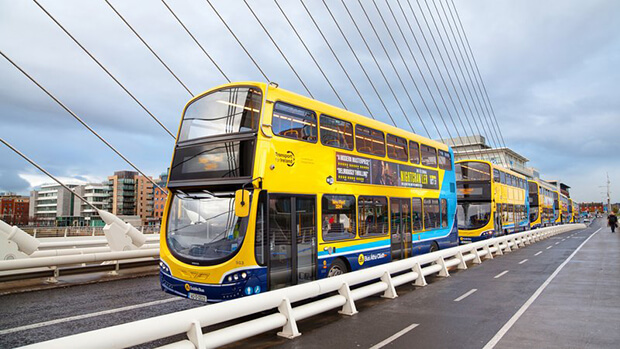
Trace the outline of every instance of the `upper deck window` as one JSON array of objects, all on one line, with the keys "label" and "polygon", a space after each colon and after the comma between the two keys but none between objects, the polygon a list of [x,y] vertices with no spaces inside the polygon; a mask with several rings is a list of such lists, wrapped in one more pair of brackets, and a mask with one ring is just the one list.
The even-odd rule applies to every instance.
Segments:
[{"label": "upper deck window", "polygon": [[450,153],[446,151],[440,150],[438,151],[439,167],[441,169],[450,171],[451,169],[452,171],[452,161]]},{"label": "upper deck window", "polygon": [[192,102],[185,110],[178,139],[179,142],[200,138],[224,134],[253,131],[258,129],[262,98],[262,94],[259,89],[251,87],[233,87],[214,91]]},{"label": "upper deck window", "polygon": [[420,163],[420,158],[419,145],[417,142],[409,141],[409,149],[410,159],[411,163],[418,164]]},{"label": "upper deck window", "polygon": [[421,159],[422,165],[423,165],[431,167],[437,167],[438,160],[437,159],[437,150],[433,147],[422,144],[421,147]]},{"label": "upper deck window", "polygon": [[385,138],[383,132],[360,125],[356,125],[355,134],[356,132],[356,148],[358,152],[384,157],[385,155]]},{"label": "upper deck window", "polygon": [[403,138],[391,134],[387,134],[387,145],[388,157],[392,159],[403,161],[408,161],[407,140]]},{"label": "upper deck window", "polygon": [[353,150],[354,143],[353,138],[353,128],[352,123],[335,118],[325,115],[320,115],[320,131],[321,143],[327,146],[350,150]]},{"label": "upper deck window", "polygon": [[456,164],[456,169],[455,169],[457,181],[490,181],[490,175],[491,171],[490,167],[487,163],[472,161],[466,162],[460,162]]},{"label": "upper deck window", "polygon": [[313,143],[317,141],[317,120],[316,115],[313,111],[285,103],[281,102],[277,102],[274,107],[272,125],[273,133],[279,136],[296,139]]}]

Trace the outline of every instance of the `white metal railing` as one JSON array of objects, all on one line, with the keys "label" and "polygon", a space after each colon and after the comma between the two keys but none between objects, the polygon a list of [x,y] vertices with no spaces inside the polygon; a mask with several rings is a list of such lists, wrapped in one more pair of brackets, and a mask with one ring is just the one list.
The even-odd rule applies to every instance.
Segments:
[{"label": "white metal railing", "polygon": [[[467,262],[480,263],[484,260],[563,232],[585,228],[584,224],[572,224],[528,231],[463,245],[370,268],[304,284],[237,299],[87,332],[30,345],[23,348],[60,348],[75,347],[86,348],[117,348],[134,346],[160,339],[186,333],[188,339],[164,346],[164,348],[211,348],[221,346],[278,328],[283,329],[277,334],[290,339],[300,335],[297,325],[297,321],[340,307],[340,314],[353,315],[357,313],[355,301],[379,293],[388,298],[397,298],[396,287],[411,282],[419,286],[427,285],[424,277],[436,273],[440,276],[449,276],[449,268],[467,269]],[[279,312],[203,334],[202,328],[242,317],[275,309]],[[293,303],[331,293],[328,297],[294,307]],[[377,282],[360,286],[373,280]]]}]

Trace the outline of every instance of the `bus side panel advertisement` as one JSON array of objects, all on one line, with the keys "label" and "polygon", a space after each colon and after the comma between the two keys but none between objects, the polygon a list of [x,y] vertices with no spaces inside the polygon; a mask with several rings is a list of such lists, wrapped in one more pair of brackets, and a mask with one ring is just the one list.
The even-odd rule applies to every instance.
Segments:
[{"label": "bus side panel advertisement", "polygon": [[406,187],[412,188],[435,189],[439,189],[439,180],[438,171],[432,170],[380,160],[373,159],[340,153],[336,153],[336,180],[341,182]]}]

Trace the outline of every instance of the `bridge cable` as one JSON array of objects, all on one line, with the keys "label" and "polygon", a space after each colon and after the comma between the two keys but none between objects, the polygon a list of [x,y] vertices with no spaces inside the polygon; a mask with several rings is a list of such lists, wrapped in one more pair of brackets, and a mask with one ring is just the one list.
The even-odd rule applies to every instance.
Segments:
[{"label": "bridge cable", "polygon": [[[419,65],[417,60],[413,54],[412,55],[413,60],[418,69],[425,85],[434,102],[435,101],[434,97],[431,91]],[[361,1],[357,0],[359,5],[376,35],[378,33],[364,6],[362,5]],[[403,62],[405,62],[404,57],[400,51],[397,44],[394,39],[389,30],[385,21],[383,23],[387,30],[393,43],[400,55]],[[444,118],[436,104],[435,105],[438,110],[439,114],[440,112],[442,122],[447,132],[449,138],[453,138],[452,137],[450,130]],[[411,78],[413,79],[411,72],[408,70]],[[440,94],[440,95],[443,100],[443,95]],[[443,138],[440,134],[440,136],[443,142]],[[405,64],[406,69],[408,69],[407,65]],[[445,99],[444,102],[445,105]]]},{"label": "bridge cable", "polygon": [[[433,53],[430,45],[427,38],[423,31],[421,31],[422,36],[427,47],[433,59],[434,64],[437,71],[444,82],[445,86],[445,80],[443,78],[442,72]],[[402,37],[406,42],[406,37],[398,20],[390,4],[386,1],[390,13],[400,32]],[[410,30],[413,36],[413,31],[402,6],[399,1],[397,2],[402,14],[405,19],[406,23]],[[466,114],[459,96],[457,93],[457,97],[459,97],[459,102],[468,125],[473,134],[473,127],[469,119]],[[456,90],[455,85],[449,73],[448,77],[454,89]],[[443,58],[440,53],[440,55],[445,69],[447,73],[448,71],[447,67]],[[440,52],[437,44],[433,36],[434,42],[438,52]],[[466,136],[467,132],[463,126]],[[431,71],[429,66],[426,67]],[[476,128],[478,128],[477,123],[476,124]]]},{"label": "bridge cable", "polygon": [[[455,110],[459,118],[465,134],[468,134],[461,120],[449,90],[448,86],[440,68],[436,58],[432,50],[429,42],[422,28],[419,20],[410,4],[409,5],[412,13],[424,41],[434,63],[435,67],[444,86],[449,95]],[[416,43],[417,46],[421,53],[426,65],[438,91],[440,90],[429,63],[424,54],[422,48],[410,22],[405,13],[404,9],[400,3],[398,3],[410,33]],[[395,21],[412,56],[413,56],[413,52],[407,42],[407,40],[401,28],[391,7],[388,2],[388,7]],[[454,89],[456,92],[456,88],[442,55],[440,54],[440,56],[449,78]],[[459,96],[457,92],[457,98],[458,98],[469,126],[473,133],[473,128],[466,114]],[[431,32],[430,32],[434,43],[437,48],[437,52],[440,53],[437,42]],[[442,96],[442,98],[445,107],[449,114],[449,110],[445,101]],[[428,27],[430,31],[430,27],[426,21]],[[469,152],[474,153],[471,151],[464,151]],[[423,11],[422,14],[424,16]]]},{"label": "bridge cable", "polygon": [[[353,54],[358,64],[359,65],[381,103],[389,117],[395,127],[398,127],[392,115],[376,87],[360,60],[352,46],[331,12],[328,6],[323,2],[327,9],[332,19],[336,25],[341,35],[347,44],[347,45]],[[312,15],[306,6],[303,0],[300,0],[303,6],[312,18]]]},{"label": "bridge cable", "polygon": [[76,114],[65,105],[57,98],[40,84],[31,76],[7,56],[4,52],[0,51],[0,55],[1,55],[16,68],[36,85],[52,99],[86,128],[112,150],[128,164],[148,180],[155,186],[163,191],[164,189],[154,182],[150,177],[145,174],[135,165],[130,161],[114,147],[95,131],[87,124]]},{"label": "bridge cable", "polygon": [[[342,105],[344,109],[348,110],[349,109],[330,81],[325,73],[317,61],[296,29],[291,22],[286,14],[282,9],[277,1],[278,0],[274,0],[275,3],[293,31],[296,35],[304,47],[319,70],[338,99]],[[245,0],[244,1],[250,10],[254,15],[262,26],[262,24],[258,17],[254,12],[247,1]]]},{"label": "bridge cable", "polygon": [[[356,21],[349,10],[344,0],[341,0],[341,2],[354,25],[358,33],[362,39],[367,49],[380,72],[393,94],[395,99],[397,98],[389,82],[368,43],[360,29]],[[392,68],[396,74],[400,83],[416,113],[426,133],[429,138],[431,137],[429,132],[418,110],[415,105],[411,96],[392,60],[389,54],[381,42],[381,40],[377,35],[377,38],[381,44],[383,48],[384,52],[390,63]],[[408,123],[413,130],[412,126],[408,116],[403,112]]]},{"label": "bridge cable", "polygon": [[[439,36],[447,56],[450,62],[453,69],[458,82],[460,83],[458,76],[447,47],[444,40],[434,15],[431,10],[427,0],[424,0],[430,16],[433,22],[435,28]],[[450,39],[450,35],[447,30],[435,2],[433,4],[440,22],[444,31],[446,37],[454,55],[462,75],[467,86],[466,79],[461,67],[455,50]],[[497,144],[494,137],[487,120],[484,118],[478,113],[478,114],[482,128],[485,131],[486,135],[490,142]],[[422,11],[422,13],[428,27],[428,22]],[[465,99],[466,97],[462,85],[460,85],[463,92]],[[429,31],[432,36],[432,32],[429,25]],[[419,0],[416,1],[420,7]],[[487,127],[485,130],[485,122]],[[466,99],[466,100],[468,104],[468,99]],[[475,103],[473,107],[476,107]],[[473,111],[472,116],[473,118]],[[490,160],[490,153],[489,158]]]},{"label": "bridge cable", "polygon": [[38,5],[38,7],[64,31],[76,44],[108,74],[131,98],[146,112],[174,139],[176,139],[175,135],[167,128],[163,124],[160,120],[149,111],[136,97],[127,90],[127,88],[116,79],[89,51],[76,40],[74,36],[69,33],[44,7],[36,0],[33,0],[34,3]]},{"label": "bridge cable", "polygon": [[262,22],[250,6],[246,0],[243,1],[251,13],[257,21],[265,33],[269,38],[283,58],[291,69],[304,88],[308,93],[311,98],[316,98],[312,94],[307,86],[296,70],[290,62],[284,53],[271,35]]},{"label": "bridge cable", "polygon": [[196,44],[218,70],[225,79],[230,83],[231,81],[211,56],[207,52],[204,48],[175,13],[168,5],[165,0],[161,0],[164,5],[172,15],[186,32],[193,40]]},{"label": "bridge cable", "polygon": [[196,96],[194,94],[180,79],[159,56],[151,47],[137,32],[128,22],[117,10],[108,0],[104,0],[109,6],[116,14],[127,26],[138,38],[147,48],[157,59],[168,71],[182,86],[192,97]]},{"label": "bridge cable", "polygon": [[[228,25],[224,19],[222,18],[217,10],[211,3],[209,0],[205,0],[213,10],[220,20],[224,25],[240,46],[256,67],[267,81],[271,81],[267,76],[260,66],[253,57],[248,51],[240,40]],[[310,93],[309,90],[308,93]],[[304,86],[305,88],[305,83]]]},{"label": "bridge cable", "polygon": [[[450,22],[442,2],[440,0],[440,4],[445,18],[453,38],[466,71],[467,75],[464,73],[457,55],[449,35],[447,32],[444,22],[435,3],[434,6],[447,38],[464,81],[479,119],[484,130],[484,124],[488,125],[486,132],[491,137],[490,141],[494,143],[497,148],[501,147],[497,133],[492,123],[489,124],[477,91],[475,88],[472,77],[460,47],[456,38],[457,37]],[[474,91],[476,98],[475,100],[468,83],[468,77]],[[477,107],[476,100],[480,106],[480,111]],[[504,164],[506,165],[505,160],[503,159]]]},{"label": "bridge cable", "polygon": [[10,144],[6,141],[0,137],[0,142],[7,146],[10,149],[38,169],[55,181],[60,185],[70,192],[96,211],[98,212],[100,209],[95,206],[91,202],[87,201],[84,197],[77,193],[48,172],[24,154]]},{"label": "bridge cable", "polygon": [[[309,15],[311,20],[323,39],[342,70],[354,89],[368,112],[372,119],[376,120],[365,100],[362,96],[360,92],[355,84],[352,80],[346,69],[340,60],[322,31],[307,8],[306,7],[306,11]],[[302,3],[305,9],[305,5],[302,0],[300,0]],[[282,9],[280,10],[284,13]]]},{"label": "bridge cable", "polygon": [[[495,113],[493,108],[485,85],[476,60],[472,50],[468,39],[456,7],[452,0],[452,4],[462,32],[462,36],[467,44],[471,57],[470,64],[472,68],[475,66],[478,76],[474,75],[476,78],[476,82],[480,90],[484,92],[483,100],[485,103],[485,107],[490,116],[492,111],[493,118],[495,119],[495,125],[499,134],[504,147],[506,147],[505,141]],[[469,61],[470,55],[468,54],[466,49],[465,51]],[[479,77],[482,88],[480,88],[480,84],[478,84],[478,77]],[[491,110],[490,113],[488,110],[489,106]],[[484,96],[487,96],[485,101]],[[487,100],[488,102],[488,108],[487,105]],[[463,44],[464,48],[466,46]],[[472,65],[472,60],[474,64]]]}]

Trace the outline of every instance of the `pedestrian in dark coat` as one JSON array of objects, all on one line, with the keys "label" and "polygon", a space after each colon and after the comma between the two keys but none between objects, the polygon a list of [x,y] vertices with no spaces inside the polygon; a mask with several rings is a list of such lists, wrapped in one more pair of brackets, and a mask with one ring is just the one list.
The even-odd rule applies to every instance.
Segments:
[{"label": "pedestrian in dark coat", "polygon": [[608,225],[611,229],[611,233],[615,233],[615,229],[617,228],[618,223],[618,219],[614,213],[612,211],[608,217]]}]

